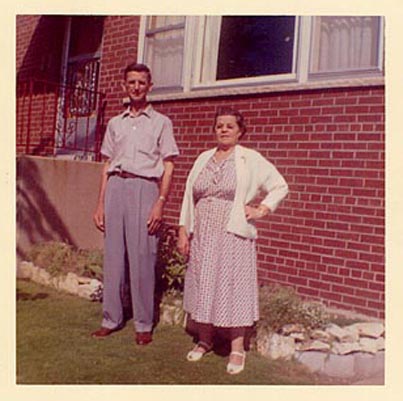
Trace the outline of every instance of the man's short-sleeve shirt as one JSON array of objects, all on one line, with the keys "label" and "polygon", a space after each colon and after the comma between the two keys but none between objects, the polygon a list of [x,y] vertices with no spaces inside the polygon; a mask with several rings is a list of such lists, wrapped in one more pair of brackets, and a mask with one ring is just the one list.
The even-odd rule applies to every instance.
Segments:
[{"label": "man's short-sleeve shirt", "polygon": [[163,161],[168,157],[177,156],[179,152],[174,138],[172,124],[171,120],[166,116],[158,112],[149,104],[139,115],[135,116],[128,109],[124,112],[112,118],[108,123],[101,149],[101,153],[110,159],[111,163],[108,171],[126,171],[140,176],[161,178],[164,170]]}]

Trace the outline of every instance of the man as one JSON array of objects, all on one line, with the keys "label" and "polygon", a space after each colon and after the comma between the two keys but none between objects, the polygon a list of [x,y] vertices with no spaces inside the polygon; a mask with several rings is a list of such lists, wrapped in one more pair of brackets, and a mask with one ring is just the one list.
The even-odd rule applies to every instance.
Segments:
[{"label": "man", "polygon": [[104,338],[122,327],[124,323],[122,300],[125,276],[125,260],[129,263],[130,286],[137,344],[146,345],[152,341],[154,301],[155,266],[157,246],[157,239],[155,235],[161,223],[164,205],[169,191],[174,165],[173,160],[179,153],[174,139],[171,120],[154,110],[147,100],[147,94],[152,88],[151,72],[147,66],[133,63],[125,68],[123,88],[131,102],[128,109],[121,114],[114,117],[109,121],[101,149],[101,154],[107,158],[102,174],[98,203],[94,216],[94,221],[98,229],[105,232],[104,267],[103,318],[101,328],[92,333],[93,337]]}]

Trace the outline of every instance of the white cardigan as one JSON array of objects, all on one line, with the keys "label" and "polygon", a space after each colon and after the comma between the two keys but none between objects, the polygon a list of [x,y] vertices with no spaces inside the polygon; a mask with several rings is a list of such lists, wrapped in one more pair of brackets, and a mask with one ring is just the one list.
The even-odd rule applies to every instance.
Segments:
[{"label": "white cardigan", "polygon": [[[227,231],[243,237],[253,239],[257,238],[257,231],[253,220],[246,221],[244,207],[256,197],[262,188],[268,194],[261,203],[268,207],[272,213],[281,201],[288,194],[288,186],[282,175],[278,171],[273,164],[268,161],[258,152],[240,145],[236,145],[235,150],[235,162],[237,182],[234,201],[227,227]],[[194,183],[199,174],[208,161],[216,152],[217,148],[213,148],[200,154],[196,160],[188,176],[181,211],[179,225],[185,227],[188,234],[192,233],[194,228],[194,211],[193,188]]]}]

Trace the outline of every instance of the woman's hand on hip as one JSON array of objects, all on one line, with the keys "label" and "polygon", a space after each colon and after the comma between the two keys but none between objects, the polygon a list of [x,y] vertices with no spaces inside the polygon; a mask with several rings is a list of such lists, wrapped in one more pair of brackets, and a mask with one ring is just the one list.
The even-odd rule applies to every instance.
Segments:
[{"label": "woman's hand on hip", "polygon": [[248,220],[246,221],[259,219],[265,216],[269,213],[269,209],[266,205],[261,204],[257,207],[253,207],[248,205],[245,206],[245,212],[246,220]]}]

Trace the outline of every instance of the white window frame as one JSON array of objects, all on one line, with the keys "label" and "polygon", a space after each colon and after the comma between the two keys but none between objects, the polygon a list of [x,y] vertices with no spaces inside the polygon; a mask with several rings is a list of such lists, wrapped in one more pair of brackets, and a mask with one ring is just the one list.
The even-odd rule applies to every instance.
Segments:
[{"label": "white window frame", "polygon": [[[380,27],[378,41],[378,63],[376,67],[356,71],[326,72],[310,73],[310,62],[312,55],[312,41],[314,16],[295,16],[294,47],[293,64],[291,73],[221,80],[211,80],[207,82],[201,82],[201,76],[204,29],[207,23],[211,23],[216,32],[220,27],[219,23],[213,22],[215,18],[218,22],[221,16],[186,16],[184,38],[184,46],[182,87],[169,92],[166,87],[160,90],[156,87],[150,95],[151,99],[160,100],[174,98],[185,98],[244,93],[269,92],[289,90],[314,89],[324,87],[337,87],[371,85],[377,85],[384,84],[383,68],[384,24],[384,18],[380,17]],[[138,49],[138,62],[144,62],[144,55],[146,20],[147,16],[141,16]],[[217,64],[213,62],[212,69]]]},{"label": "white window frame", "polygon": [[378,46],[377,65],[373,67],[363,68],[351,69],[344,71],[316,72],[309,72],[311,61],[312,56],[313,58],[313,44],[312,46],[313,38],[313,17],[312,20],[310,30],[310,35],[309,52],[310,54],[308,68],[308,74],[307,79],[310,81],[318,80],[329,79],[329,77],[334,79],[338,77],[345,78],[357,76],[361,77],[378,75],[383,73],[383,64],[384,34],[383,36],[384,28],[384,18],[380,17],[379,21]]},{"label": "white window frame", "polygon": [[[197,44],[194,48],[196,62],[194,70],[195,72],[194,78],[192,84],[192,89],[217,88],[252,85],[257,85],[262,83],[279,82],[289,82],[296,81],[297,73],[296,74],[298,44],[297,44],[299,33],[299,21],[300,17],[295,17],[294,46],[291,73],[271,75],[263,75],[254,77],[219,80],[214,79],[206,82],[202,81],[200,76],[202,67],[203,38],[204,30],[202,25],[197,31],[198,39]],[[210,40],[215,39],[211,36],[220,32],[221,24],[221,16],[204,16],[202,24],[205,25],[212,24],[212,35],[210,36]],[[218,47],[219,35],[217,35],[214,52],[215,62],[210,64],[210,74],[216,72],[218,57]]]}]

